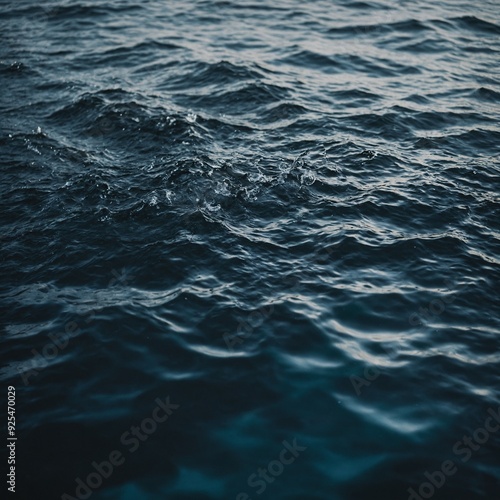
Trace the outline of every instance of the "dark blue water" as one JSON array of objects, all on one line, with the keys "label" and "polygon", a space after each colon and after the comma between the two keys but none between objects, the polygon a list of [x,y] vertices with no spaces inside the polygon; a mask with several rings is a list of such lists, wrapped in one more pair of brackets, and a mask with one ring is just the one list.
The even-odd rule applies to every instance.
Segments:
[{"label": "dark blue water", "polygon": [[[15,495],[4,487],[9,499],[321,500],[500,499],[500,126],[500,5],[497,0],[260,1],[0,1],[0,106],[2,370],[2,406],[7,409],[7,388],[16,387]],[[2,412],[2,440],[7,438],[7,413]]]}]

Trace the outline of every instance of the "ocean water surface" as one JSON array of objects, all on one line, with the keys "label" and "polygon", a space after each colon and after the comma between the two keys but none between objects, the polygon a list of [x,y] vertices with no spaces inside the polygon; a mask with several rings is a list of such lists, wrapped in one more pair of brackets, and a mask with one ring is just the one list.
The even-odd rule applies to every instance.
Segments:
[{"label": "ocean water surface", "polygon": [[[8,1],[0,1],[1,349],[2,404],[6,409],[8,387],[15,387],[15,494],[4,484],[5,498],[28,500],[343,500],[500,499],[500,5],[498,0],[314,0],[306,3],[293,0],[88,0]],[[2,413],[3,440],[7,435],[7,413]]]}]

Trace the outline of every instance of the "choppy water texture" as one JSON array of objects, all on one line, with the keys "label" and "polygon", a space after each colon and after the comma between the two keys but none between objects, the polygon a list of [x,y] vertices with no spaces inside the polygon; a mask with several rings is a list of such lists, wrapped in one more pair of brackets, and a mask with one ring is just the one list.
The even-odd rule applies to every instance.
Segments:
[{"label": "choppy water texture", "polygon": [[[235,1],[72,1],[0,2],[1,288],[4,407],[8,384],[17,387],[17,498],[30,500],[85,497],[77,487],[115,449],[126,459],[109,477],[91,476],[91,499],[295,500],[408,499],[412,488],[425,499],[500,499],[500,433],[487,413],[498,411],[500,379],[499,281],[500,5],[497,1]],[[148,420],[167,396],[176,407],[164,423]],[[450,459],[457,473],[434,477],[434,486],[427,477]],[[131,445],[131,426],[151,431]],[[287,452],[283,440],[300,451]],[[460,441],[472,435],[472,445]]]}]

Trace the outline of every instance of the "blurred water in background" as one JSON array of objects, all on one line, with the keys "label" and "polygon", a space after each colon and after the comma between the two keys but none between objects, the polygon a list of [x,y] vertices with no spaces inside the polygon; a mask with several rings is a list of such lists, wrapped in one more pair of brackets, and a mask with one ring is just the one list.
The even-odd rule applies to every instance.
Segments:
[{"label": "blurred water in background", "polygon": [[[17,495],[23,499],[89,498],[93,499],[379,500],[412,498],[495,499],[500,491],[500,432],[494,431],[500,378],[499,280],[500,8],[498,1],[326,1],[54,1],[0,1],[1,292],[2,302],[2,382],[17,387]],[[124,459],[110,474],[103,464],[114,450]],[[456,472],[434,474],[450,459]]]}]

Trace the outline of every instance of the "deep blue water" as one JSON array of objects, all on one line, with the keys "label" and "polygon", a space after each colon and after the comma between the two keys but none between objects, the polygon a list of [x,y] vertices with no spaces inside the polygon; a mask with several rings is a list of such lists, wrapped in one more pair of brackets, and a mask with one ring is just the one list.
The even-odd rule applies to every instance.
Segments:
[{"label": "deep blue water", "polygon": [[[1,497],[28,500],[72,499],[133,500],[337,500],[500,499],[500,245],[500,2],[452,0],[358,0],[86,1],[0,1],[1,349],[2,406],[7,408],[7,387],[16,387],[16,493]],[[7,436],[7,414],[2,412],[2,440]]]}]

